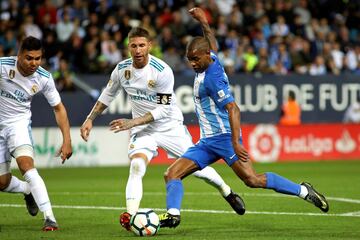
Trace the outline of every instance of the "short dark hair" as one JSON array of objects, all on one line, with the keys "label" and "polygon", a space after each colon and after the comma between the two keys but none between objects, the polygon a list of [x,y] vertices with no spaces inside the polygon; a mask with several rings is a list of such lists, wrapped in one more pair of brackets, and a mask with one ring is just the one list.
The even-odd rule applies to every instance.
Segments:
[{"label": "short dark hair", "polygon": [[30,36],[28,37],[26,37],[22,42],[20,48],[20,52],[23,52],[25,50],[29,51],[36,50],[42,50],[43,48],[41,40],[38,39],[34,37]]},{"label": "short dark hair", "polygon": [[210,45],[207,39],[203,37],[197,36],[193,38],[192,38],[187,45],[186,49],[187,51],[191,51],[195,49],[200,50],[202,50],[206,52],[210,50]]},{"label": "short dark hair", "polygon": [[149,40],[150,40],[150,36],[148,31],[145,29],[140,27],[136,27],[134,28],[133,28],[129,31],[128,36],[129,39],[135,37],[144,37]]}]

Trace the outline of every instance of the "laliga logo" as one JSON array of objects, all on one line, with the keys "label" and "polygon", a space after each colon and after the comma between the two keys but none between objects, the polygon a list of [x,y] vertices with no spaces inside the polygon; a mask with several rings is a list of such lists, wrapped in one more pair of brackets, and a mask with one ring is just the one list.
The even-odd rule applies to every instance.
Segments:
[{"label": "laliga logo", "polygon": [[279,155],[281,147],[281,139],[276,127],[273,125],[257,125],[250,135],[249,140],[249,145],[250,153],[254,160],[260,162],[272,162],[276,161]]}]

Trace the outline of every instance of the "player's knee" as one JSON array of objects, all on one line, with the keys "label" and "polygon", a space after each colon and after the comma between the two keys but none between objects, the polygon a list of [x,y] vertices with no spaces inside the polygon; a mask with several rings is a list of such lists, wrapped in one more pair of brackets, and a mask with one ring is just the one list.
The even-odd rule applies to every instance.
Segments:
[{"label": "player's knee", "polygon": [[8,174],[1,175],[0,178],[0,191],[2,191],[8,187],[10,183],[11,179],[11,174],[8,173]]},{"label": "player's knee", "polygon": [[17,147],[13,153],[12,154],[16,160],[18,164],[20,170],[23,175],[29,170],[34,168],[34,160],[33,162],[34,154],[33,147],[29,145],[23,145],[18,147]]},{"label": "player's knee", "polygon": [[143,177],[145,175],[146,169],[146,164],[144,159],[140,158],[134,158],[131,160],[130,167],[130,175],[137,175]]},{"label": "player's knee", "polygon": [[176,177],[174,173],[171,168],[169,168],[165,171],[164,176],[165,182],[167,182],[171,180],[176,178]]}]

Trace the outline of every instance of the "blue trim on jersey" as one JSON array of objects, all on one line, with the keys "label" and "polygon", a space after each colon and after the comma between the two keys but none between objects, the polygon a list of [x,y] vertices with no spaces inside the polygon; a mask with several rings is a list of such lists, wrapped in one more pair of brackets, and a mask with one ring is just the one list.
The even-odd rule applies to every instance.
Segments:
[{"label": "blue trim on jersey", "polygon": [[47,78],[51,77],[50,76],[50,73],[41,67],[40,67],[35,71],[42,76],[46,77]]},{"label": "blue trim on jersey", "polygon": [[155,68],[160,72],[161,72],[163,71],[165,67],[157,61],[154,59],[152,57],[149,64]]},{"label": "blue trim on jersey", "polygon": [[0,58],[0,62],[2,65],[6,65],[15,66],[15,59],[7,58],[2,58],[1,60]]},{"label": "blue trim on jersey", "polygon": [[123,63],[118,65],[118,70],[120,70],[126,68],[132,64],[132,62],[127,62],[129,63]]}]

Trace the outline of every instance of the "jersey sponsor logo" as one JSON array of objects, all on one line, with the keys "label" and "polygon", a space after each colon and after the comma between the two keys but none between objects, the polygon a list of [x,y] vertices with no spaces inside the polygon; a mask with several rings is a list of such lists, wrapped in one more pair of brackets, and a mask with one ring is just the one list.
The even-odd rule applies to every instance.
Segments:
[{"label": "jersey sponsor logo", "polygon": [[34,94],[37,93],[38,89],[38,86],[37,85],[33,85],[31,88],[31,92]]},{"label": "jersey sponsor logo", "polygon": [[169,94],[157,93],[157,104],[168,105],[170,105],[172,97],[172,94]]},{"label": "jersey sponsor logo", "polygon": [[9,72],[9,76],[11,80],[12,79],[15,77],[15,71],[11,69]]},{"label": "jersey sponsor logo", "polygon": [[224,90],[220,90],[219,92],[218,90],[218,95],[221,99],[222,98],[226,95],[225,94]]},{"label": "jersey sponsor logo", "polygon": [[148,87],[150,88],[154,88],[156,84],[155,80],[149,80],[148,83]]},{"label": "jersey sponsor logo", "polygon": [[136,95],[135,93],[130,95],[127,96],[129,96],[131,100],[138,101],[144,101],[155,102],[153,103],[158,102],[157,97],[157,95],[153,94],[151,94],[143,90],[137,89],[136,91]]},{"label": "jersey sponsor logo", "polygon": [[5,90],[0,90],[0,95],[1,97],[5,97],[11,99],[12,99],[20,103],[23,103],[27,101],[27,97],[26,99],[25,94],[17,90],[16,89],[14,93],[11,93]]},{"label": "jersey sponsor logo", "polygon": [[131,71],[129,70],[125,70],[124,75],[125,79],[129,80],[131,76]]},{"label": "jersey sponsor logo", "polygon": [[225,94],[224,90],[221,90],[217,92],[217,93],[220,98],[216,101],[221,102],[228,98],[229,96],[230,98],[230,94]]}]

